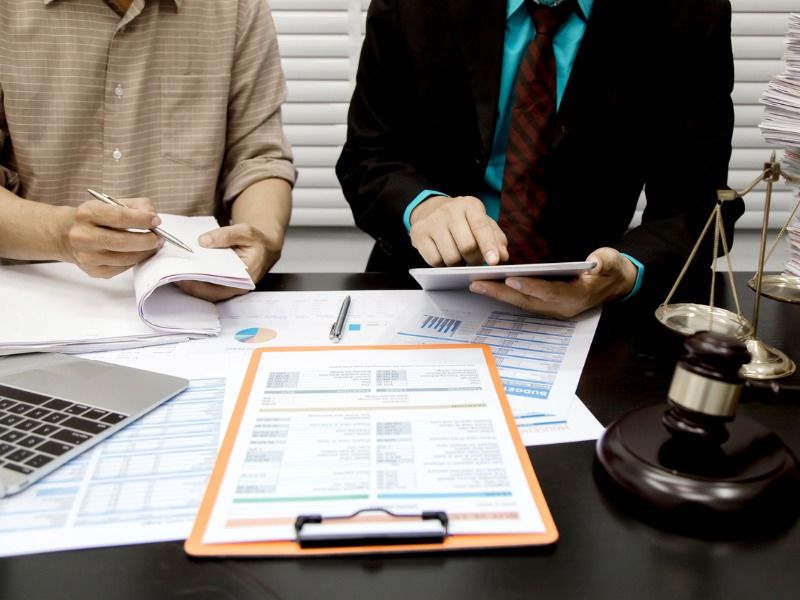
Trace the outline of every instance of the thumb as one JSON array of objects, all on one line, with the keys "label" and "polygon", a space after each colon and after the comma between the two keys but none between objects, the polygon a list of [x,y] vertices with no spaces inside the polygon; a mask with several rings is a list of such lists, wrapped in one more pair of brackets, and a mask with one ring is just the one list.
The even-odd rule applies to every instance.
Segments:
[{"label": "thumb", "polygon": [[596,266],[589,271],[590,274],[597,275],[611,271],[617,263],[617,259],[621,258],[619,252],[612,248],[604,247],[594,251],[587,257],[586,261],[596,263]]},{"label": "thumb", "polygon": [[586,262],[595,263],[595,266],[586,273],[593,275],[598,275],[604,271],[605,265],[603,254],[600,250],[595,250],[586,258]]},{"label": "thumb", "polygon": [[229,228],[217,228],[217,229],[206,232],[199,236],[198,241],[201,247],[210,248],[228,248],[232,246],[233,242]]}]

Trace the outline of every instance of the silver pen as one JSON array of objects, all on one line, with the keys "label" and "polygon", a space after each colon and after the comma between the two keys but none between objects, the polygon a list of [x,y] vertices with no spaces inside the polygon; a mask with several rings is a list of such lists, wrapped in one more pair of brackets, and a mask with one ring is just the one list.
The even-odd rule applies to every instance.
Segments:
[{"label": "silver pen", "polygon": [[[188,252],[193,253],[193,249],[174,236],[159,227],[154,227],[149,230],[159,237]],[[90,188],[87,190],[90,195],[96,199],[107,204],[127,208],[123,203],[102,192],[97,191]]]},{"label": "silver pen", "polygon": [[349,295],[344,298],[344,299],[337,317],[330,330],[329,338],[337,343],[342,339],[344,325],[346,321],[350,305],[351,299]]}]

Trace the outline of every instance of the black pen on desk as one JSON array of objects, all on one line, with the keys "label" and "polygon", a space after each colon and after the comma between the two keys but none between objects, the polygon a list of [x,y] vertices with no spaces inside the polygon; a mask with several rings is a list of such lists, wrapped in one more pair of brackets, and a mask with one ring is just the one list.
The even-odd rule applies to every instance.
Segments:
[{"label": "black pen on desk", "polygon": [[[159,227],[155,227],[150,229],[154,234],[178,247],[191,253],[193,253],[193,249],[174,236]],[[87,190],[90,195],[96,199],[107,204],[127,208],[124,204],[104,193],[89,188]]]},{"label": "black pen on desk", "polygon": [[336,343],[340,342],[343,334],[345,322],[346,322],[351,300],[349,295],[344,298],[337,317],[330,330],[329,337],[331,339]]}]

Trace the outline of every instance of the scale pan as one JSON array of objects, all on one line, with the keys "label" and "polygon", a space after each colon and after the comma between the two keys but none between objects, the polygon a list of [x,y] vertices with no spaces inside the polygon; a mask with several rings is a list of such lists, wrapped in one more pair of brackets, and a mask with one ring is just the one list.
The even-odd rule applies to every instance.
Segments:
[{"label": "scale pan", "polygon": [[683,335],[690,335],[700,331],[712,331],[729,335],[743,341],[749,338],[752,333],[752,325],[746,318],[733,312],[721,308],[692,303],[679,303],[659,306],[655,313],[656,318],[666,327]]},{"label": "scale pan", "polygon": [[[800,277],[787,275],[764,275],[762,279],[761,294],[769,298],[780,301],[792,303],[800,303]],[[754,277],[747,282],[749,287],[754,290],[756,289],[756,279]]]}]

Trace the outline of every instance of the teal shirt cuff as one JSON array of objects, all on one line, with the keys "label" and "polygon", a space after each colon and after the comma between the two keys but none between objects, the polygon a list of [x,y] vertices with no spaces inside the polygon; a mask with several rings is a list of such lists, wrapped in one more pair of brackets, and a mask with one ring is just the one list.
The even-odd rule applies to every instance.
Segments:
[{"label": "teal shirt cuff", "polygon": [[449,197],[449,195],[433,190],[423,190],[409,203],[404,212],[403,216],[403,220],[406,230],[410,231],[411,228],[410,219],[411,212],[423,201],[432,196],[442,196]]},{"label": "teal shirt cuff", "polygon": [[637,274],[633,288],[626,296],[617,302],[624,302],[636,295],[640,289],[642,285],[645,268],[641,262],[629,255],[621,252],[621,255],[633,263],[637,270]]}]

